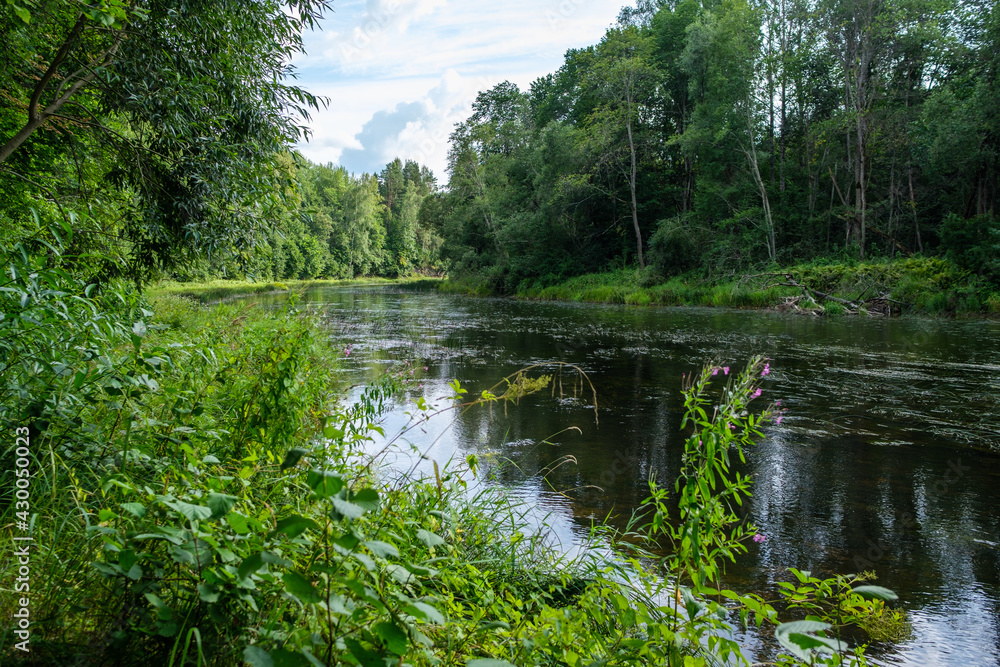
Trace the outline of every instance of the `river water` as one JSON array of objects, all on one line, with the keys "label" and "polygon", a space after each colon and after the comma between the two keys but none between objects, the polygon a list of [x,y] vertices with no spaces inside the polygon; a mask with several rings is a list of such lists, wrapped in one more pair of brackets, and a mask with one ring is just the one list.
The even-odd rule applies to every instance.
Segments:
[{"label": "river water", "polygon": [[596,387],[599,421],[596,425],[591,394],[573,397],[574,378],[564,371],[562,398],[536,394],[510,410],[474,410],[411,431],[404,440],[440,463],[476,453],[501,483],[545,517],[551,537],[568,549],[581,543],[592,522],[610,515],[620,527],[647,496],[649,474],[672,485],[682,449],[680,379],[710,361],[739,369],[753,353],[769,356],[772,370],[759,403],[779,399],[788,412],[749,453],[748,469],[756,483],[748,514],[767,539],[726,570],[727,586],[777,599],[777,582],[790,580],[789,566],[824,576],[873,569],[880,585],[896,590],[913,624],[913,637],[899,646],[870,649],[880,663],[906,665],[1000,665],[1000,323],[988,321],[834,318],[710,309],[635,307],[480,299],[388,287],[351,287],[312,290],[305,301],[320,309],[334,334],[354,343],[348,371],[359,384],[394,362],[410,362],[415,382],[386,423],[388,432],[404,427],[419,395],[440,406],[451,393],[448,382],[458,378],[473,396],[521,368],[556,360],[580,366]]}]

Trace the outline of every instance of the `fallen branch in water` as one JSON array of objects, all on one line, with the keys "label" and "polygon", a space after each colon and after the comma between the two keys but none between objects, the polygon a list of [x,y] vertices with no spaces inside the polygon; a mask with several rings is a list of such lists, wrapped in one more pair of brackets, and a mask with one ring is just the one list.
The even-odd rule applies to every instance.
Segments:
[{"label": "fallen branch in water", "polygon": [[814,289],[800,283],[792,274],[783,272],[773,272],[746,276],[745,279],[764,277],[774,277],[783,278],[785,282],[774,282],[766,285],[764,289],[781,286],[794,288],[802,291],[802,295],[798,297],[787,297],[784,306],[800,311],[799,302],[803,299],[807,299],[821,312],[825,312],[826,309],[822,302],[831,302],[839,304],[844,307],[849,314],[883,315],[892,316],[892,304],[900,305],[900,309],[910,304],[890,298],[888,294],[884,294],[866,299],[861,298],[868,290],[862,293],[861,297],[854,301],[847,300],[819,290]]}]

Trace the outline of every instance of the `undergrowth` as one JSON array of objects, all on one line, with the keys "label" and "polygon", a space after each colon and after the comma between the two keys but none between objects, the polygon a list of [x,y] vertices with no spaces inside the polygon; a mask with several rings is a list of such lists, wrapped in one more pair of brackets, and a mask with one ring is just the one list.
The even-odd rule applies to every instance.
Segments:
[{"label": "undergrowth", "polygon": [[[802,295],[801,290],[783,285],[785,274],[791,275],[799,284],[850,301],[885,296],[895,301],[903,313],[937,315],[1000,314],[1000,286],[961,269],[944,258],[914,258],[845,263],[816,262],[784,268],[764,268],[759,274],[711,278],[695,273],[666,279],[660,278],[651,270],[622,269],[564,279],[542,278],[522,282],[513,295],[519,298],[638,305],[723,307],[743,309],[779,308],[788,298]],[[491,295],[488,282],[475,276],[457,276],[441,284],[442,292]],[[844,309],[831,300],[827,305],[830,315],[840,314]]]},{"label": "undergrowth", "polygon": [[[36,247],[20,244],[2,258],[7,275],[0,290],[0,428],[10,436],[0,452],[0,523],[8,533],[0,548],[0,653],[6,663],[29,665],[461,665],[466,666],[632,664],[705,665],[727,660],[749,663],[731,636],[733,623],[776,624],[775,635],[794,661],[839,665],[851,651],[836,637],[841,627],[871,618],[892,593],[848,578],[791,593],[806,601],[829,589],[807,620],[780,625],[771,600],[720,589],[720,573],[754,535],[754,526],[734,513],[751,488],[730,466],[760,435],[771,409],[751,409],[769,367],[757,358],[740,374],[710,365],[684,385],[689,427],[683,476],[674,486],[681,513],[669,517],[666,487],[650,479],[651,497],[624,541],[595,526],[593,544],[616,541],[616,550],[591,549],[572,559],[548,546],[517,504],[497,487],[468,488],[476,459],[456,463],[427,480],[385,476],[367,445],[386,436],[378,422],[409,376],[388,371],[354,403],[344,402],[337,362],[343,346],[292,302],[278,311],[239,302],[205,308],[174,294],[145,297],[124,284],[89,285],[75,277],[62,254],[64,228]],[[472,397],[455,381],[452,409],[473,409],[545,389],[552,378],[515,374],[502,391]],[[27,565],[15,555],[13,537],[32,538]],[[411,429],[436,415],[419,401]],[[666,541],[671,555],[657,559],[650,554]],[[728,380],[721,395],[710,387],[717,376]],[[19,575],[31,585],[14,594]],[[18,620],[22,608],[30,608],[30,623]],[[839,614],[849,602],[853,617]]]}]

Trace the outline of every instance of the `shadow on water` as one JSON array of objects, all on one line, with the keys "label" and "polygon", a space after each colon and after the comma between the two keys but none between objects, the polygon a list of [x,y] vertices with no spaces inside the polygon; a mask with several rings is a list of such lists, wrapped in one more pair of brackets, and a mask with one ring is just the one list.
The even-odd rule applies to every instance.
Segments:
[{"label": "shadow on water", "polygon": [[[441,463],[471,453],[509,463],[495,466],[497,481],[540,508],[558,542],[573,546],[595,520],[609,516],[620,527],[646,496],[649,475],[671,483],[677,474],[681,444],[681,376],[712,360],[739,368],[755,352],[770,356],[774,371],[765,384],[765,399],[780,400],[789,413],[750,454],[749,468],[756,482],[748,513],[768,539],[727,570],[727,585],[776,598],[776,582],[789,579],[789,566],[827,575],[874,569],[880,584],[895,590],[910,613],[914,637],[897,647],[873,647],[871,653],[886,663],[908,665],[998,665],[1000,657],[1000,323],[983,321],[832,319],[720,310],[639,308],[464,298],[422,290],[385,288],[330,288],[309,293],[305,300],[322,309],[333,333],[353,342],[352,371],[362,383],[393,361],[411,360],[419,386],[412,389],[434,404],[450,394],[447,382],[458,378],[473,396],[523,366],[555,360],[581,365],[599,390],[600,426],[595,425],[590,397],[528,397],[517,410],[469,411],[448,428],[432,425],[409,440]],[[537,475],[568,454],[579,463],[560,466],[542,482]],[[404,425],[403,405],[388,426]]]}]

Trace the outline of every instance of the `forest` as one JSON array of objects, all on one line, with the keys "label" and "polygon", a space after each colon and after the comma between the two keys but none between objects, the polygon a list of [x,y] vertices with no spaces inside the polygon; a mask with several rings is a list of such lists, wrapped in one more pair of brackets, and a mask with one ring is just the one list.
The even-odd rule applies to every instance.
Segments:
[{"label": "forest", "polygon": [[754,267],[812,262],[942,256],[975,274],[996,280],[999,118],[997,114],[1000,17],[993,2],[796,1],[722,2],[644,2],[626,9],[598,45],[569,51],[561,68],[522,91],[507,82],[479,95],[472,115],[452,134],[448,188],[437,196],[437,219],[454,273],[479,272],[496,292],[514,292],[521,286],[630,265],[647,270],[649,284],[692,271],[699,276],[733,277]]},{"label": "forest", "polygon": [[[121,77],[103,82],[99,67],[56,85],[63,58],[114,59],[117,65],[153,55],[115,41],[115,23],[79,34],[78,53],[56,54],[48,81],[23,69],[47,42],[38,32],[21,35],[18,14],[8,9],[5,87],[10,101],[0,112],[6,138],[0,178],[4,235],[14,241],[29,209],[43,216],[73,216],[80,241],[97,242],[112,254],[93,270],[107,276],[274,280],[448,274],[500,294],[541,288],[575,276],[633,267],[646,287],[681,275],[696,281],[729,279],[774,267],[941,257],[955,273],[973,277],[986,305],[1000,273],[996,260],[1000,239],[996,218],[1000,125],[997,108],[1000,20],[990,2],[694,2],[643,1],[624,10],[599,44],[566,52],[564,66],[522,90],[507,81],[479,94],[467,119],[453,130],[446,183],[413,161],[396,159],[377,174],[352,175],[336,165],[315,165],[282,145],[306,132],[286,117],[262,118],[249,104],[256,94],[270,96],[277,109],[307,111],[327,102],[281,82],[252,92],[249,100],[221,82],[205,83],[208,65],[180,58],[147,60],[160,75],[201,77],[198,82],[151,88],[148,74],[140,83]],[[125,5],[110,4],[106,20],[128,21]],[[197,101],[227,99],[210,114]],[[46,110],[33,93],[58,94]],[[214,126],[218,140],[207,142],[200,132]],[[251,134],[270,121],[271,134]],[[24,124],[24,107],[38,119]],[[251,189],[224,186],[254,181]],[[191,154],[170,160],[172,150]]]},{"label": "forest", "polygon": [[[507,82],[481,93],[451,137],[447,183],[405,155],[370,175],[310,162],[295,149],[308,138],[311,113],[336,103],[298,86],[292,62],[336,6],[327,0],[6,0],[0,7],[0,612],[0,660],[19,665],[463,666],[652,664],[685,667],[754,662],[752,650],[780,665],[867,665],[866,648],[911,638],[910,620],[895,591],[873,584],[881,558],[855,559],[855,573],[815,572],[787,562],[768,590],[734,590],[725,570],[769,541],[744,508],[754,493],[747,455],[786,415],[771,391],[778,363],[747,348],[737,360],[686,359],[680,389],[668,388],[677,465],[669,480],[638,474],[639,499],[623,526],[592,520],[579,553],[559,552],[495,477],[496,459],[471,449],[419,479],[390,473],[379,458],[436,419],[480,411],[485,421],[544,399],[604,419],[586,369],[565,360],[498,372],[495,384],[468,389],[449,364],[467,356],[465,348],[437,363],[375,357],[362,380],[350,372],[369,331],[387,332],[398,318],[352,327],[302,301],[302,285],[320,279],[433,277],[435,289],[531,296],[590,279],[624,302],[623,290],[688,285],[754,301],[726,283],[750,275],[780,275],[819,288],[855,270],[883,276],[895,303],[927,293],[939,312],[1000,311],[1000,229],[995,214],[1000,161],[1000,8],[985,0],[721,0],[641,1],[623,11],[598,45],[568,51],[561,68],[523,90]],[[170,284],[249,280],[283,292],[275,303],[238,299],[209,306]],[[402,404],[410,421],[400,433],[386,433],[385,415]],[[426,398],[433,378],[444,393]]]}]

